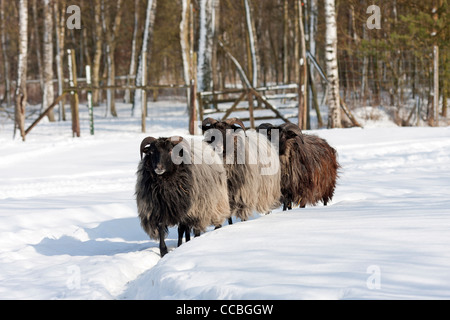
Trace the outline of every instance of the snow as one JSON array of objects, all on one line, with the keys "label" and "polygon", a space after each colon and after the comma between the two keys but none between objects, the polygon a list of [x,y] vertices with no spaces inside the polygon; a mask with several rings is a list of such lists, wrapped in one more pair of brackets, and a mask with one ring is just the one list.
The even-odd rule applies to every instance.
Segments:
[{"label": "snow", "polygon": [[0,119],[0,299],[450,299],[450,293],[450,138],[450,127],[395,127],[385,116],[365,125],[365,129],[358,128],[308,131],[324,138],[337,149],[342,168],[335,196],[329,206],[318,206],[284,212],[278,209],[267,215],[255,215],[253,219],[209,231],[176,249],[176,229],[172,228],[166,241],[170,252],[162,260],[159,254],[158,241],[150,240],[140,226],[134,197],[135,174],[139,158],[139,144],[145,136],[187,135],[187,119],[184,102],[165,101],[149,104],[148,134],[140,133],[140,118],[130,116],[130,106],[118,103],[119,118],[104,118],[104,107],[95,108],[95,135],[90,137],[87,108],[81,108],[81,138],[72,138],[70,121],[53,123],[42,122],[30,132],[25,143],[18,138],[12,139],[12,123]]}]

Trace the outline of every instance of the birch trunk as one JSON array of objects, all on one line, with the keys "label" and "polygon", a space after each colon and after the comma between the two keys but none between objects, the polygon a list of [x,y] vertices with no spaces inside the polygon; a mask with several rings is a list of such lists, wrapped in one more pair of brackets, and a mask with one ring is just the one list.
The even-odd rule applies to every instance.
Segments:
[{"label": "birch trunk", "polygon": [[[92,83],[94,87],[99,87],[99,80],[100,64],[102,52],[102,33],[101,10],[101,5],[100,0],[95,0],[94,6],[95,26],[95,50],[92,69]],[[92,98],[94,107],[95,106],[99,105],[99,90],[94,88]]]},{"label": "birch trunk", "polygon": [[11,84],[10,77],[9,64],[7,55],[8,49],[8,44],[5,23],[5,17],[4,4],[6,0],[0,0],[0,19],[1,41],[1,45],[3,57],[4,72],[5,80],[5,94],[2,100],[6,100],[7,107],[11,106]]},{"label": "birch trunk", "polygon": [[[56,0],[54,3],[55,30],[56,46],[56,65],[58,85],[58,96],[62,96],[63,92],[64,79],[63,70],[64,44],[65,30],[64,21],[65,13],[64,15],[65,2],[64,0],[60,0],[60,8],[58,7],[58,3]],[[65,114],[65,110],[64,106],[65,98],[63,98],[59,103],[59,121],[66,120]]]},{"label": "birch trunk", "polygon": [[[106,21],[106,25],[108,29],[111,29],[111,31],[105,29],[106,39],[107,37],[106,49],[107,57],[108,75],[107,86],[115,86],[115,54],[116,40],[118,35],[118,31],[120,27],[122,10],[121,6],[123,0],[118,0],[116,4],[116,13],[112,28],[108,28],[109,26],[109,15]],[[115,89],[107,89],[107,104],[112,116],[117,117],[117,112],[115,106]]]},{"label": "birch trunk", "polygon": [[307,86],[307,72],[306,49],[305,34],[304,30],[303,17],[303,13],[301,1],[297,1],[297,5],[298,13],[297,17],[298,21],[298,28],[299,26],[298,34],[299,38],[298,43],[300,46],[299,53],[300,57],[298,75],[298,125],[302,130],[306,130],[308,121]]},{"label": "birch trunk", "polygon": [[23,141],[25,141],[25,111],[27,98],[26,81],[27,71],[28,37],[27,30],[28,32],[28,5],[27,0],[19,0],[19,44],[18,42],[19,49],[18,66],[16,95],[15,118],[14,137],[17,129],[19,129]]},{"label": "birch trunk", "polygon": [[[190,56],[190,52],[189,29],[189,10],[190,0],[181,0],[181,5],[182,11],[181,11],[180,34],[180,40],[181,50],[183,69],[183,75],[184,85],[189,86],[191,76],[190,63],[189,64]],[[190,90],[188,87],[186,90],[187,101],[190,102]]]},{"label": "birch trunk", "polygon": [[251,83],[253,87],[257,87],[258,79],[258,66],[259,58],[257,52],[255,25],[252,18],[252,11],[250,6],[248,0],[244,0],[245,11],[247,28],[249,43],[251,59]]},{"label": "birch trunk", "polygon": [[[44,73],[42,65],[41,47],[40,44],[41,44],[39,35],[39,31],[37,27],[33,29],[32,37],[34,37],[37,63],[38,69],[40,87],[42,92],[44,91]],[[36,27],[37,26],[39,25],[37,19],[37,0],[32,0],[32,4],[31,7],[32,11],[33,23]],[[43,108],[44,104],[41,104],[41,109]]]},{"label": "birch trunk", "polygon": [[329,111],[328,128],[341,128],[341,120],[339,86],[339,82],[337,58],[337,34],[336,23],[335,0],[325,0],[325,21],[326,25],[325,44],[325,50],[326,70],[329,83],[328,95],[327,98],[329,106]]},{"label": "birch trunk", "polygon": [[214,30],[214,0],[200,0],[199,5],[200,5],[199,22],[200,26],[199,35],[199,47],[198,52],[197,75],[198,90],[199,92],[211,90],[212,72],[211,67]]},{"label": "birch trunk", "polygon": [[317,4],[317,0],[310,0],[310,13],[309,20],[310,18],[309,27],[309,50],[312,56],[315,58],[316,52],[316,48],[315,35],[317,28],[317,17],[318,11]]},{"label": "birch trunk", "polygon": [[[129,71],[127,79],[127,86],[131,86],[131,80],[136,74],[136,55],[137,39],[137,35],[139,24],[139,5],[140,1],[139,0],[135,0],[134,24],[133,36],[132,40],[131,49],[132,50],[131,54]],[[130,103],[131,96],[130,89],[126,89],[125,91],[124,98],[124,102],[126,103]]]},{"label": "birch trunk", "polygon": [[[148,0],[147,4],[145,26],[144,24],[144,29],[142,45],[141,54],[140,52],[139,60],[136,77],[136,86],[142,86],[142,75],[143,63],[142,58],[148,56],[148,44],[151,40],[153,32],[153,28],[155,17],[156,8],[157,0]],[[141,108],[142,104],[141,98],[142,98],[141,90],[136,89],[134,93],[134,100],[132,112],[133,114],[136,107]]]},{"label": "birch trunk", "polygon": [[[44,83],[42,104],[45,110],[53,101],[54,99],[53,76],[54,78],[53,67],[53,26],[52,7],[49,0],[44,0],[44,37],[43,42],[44,46],[43,55],[43,63],[44,61],[43,69]],[[52,108],[47,114],[48,119],[52,122],[55,121],[54,113]]]}]

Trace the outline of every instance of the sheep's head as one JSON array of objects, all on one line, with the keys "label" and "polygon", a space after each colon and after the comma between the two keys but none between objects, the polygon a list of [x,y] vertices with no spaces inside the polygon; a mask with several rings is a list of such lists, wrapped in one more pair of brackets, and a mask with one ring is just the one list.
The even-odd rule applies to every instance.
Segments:
[{"label": "sheep's head", "polygon": [[292,123],[285,123],[281,125],[280,124],[281,135],[285,136],[287,140],[288,139],[296,139],[296,140],[299,145],[304,144],[303,134],[300,128],[296,125]]},{"label": "sheep's head", "polygon": [[214,119],[210,118],[206,118],[202,123],[201,127],[205,137],[204,141],[208,143],[219,153],[223,153],[224,158],[226,155],[227,143],[232,143],[232,140],[236,146],[238,134],[243,130],[245,135],[245,127],[243,123],[240,119],[236,118],[228,119],[224,121],[218,121]]},{"label": "sheep's head", "polygon": [[144,153],[145,155],[142,161],[144,161],[144,167],[146,170],[159,176],[165,175],[169,175],[177,170],[178,165],[183,161],[179,161],[183,156],[184,148],[174,148],[179,144],[183,142],[183,137],[175,136],[169,138],[162,138],[146,137],[141,143],[140,151],[141,153],[141,160]]}]

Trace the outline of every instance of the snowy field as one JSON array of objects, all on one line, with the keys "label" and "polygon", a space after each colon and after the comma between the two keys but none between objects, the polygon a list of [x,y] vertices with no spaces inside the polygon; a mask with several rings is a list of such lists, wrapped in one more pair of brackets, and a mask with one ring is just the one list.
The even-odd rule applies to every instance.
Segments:
[{"label": "snowy field", "polygon": [[41,123],[30,132],[25,143],[17,139],[12,141],[12,123],[0,118],[0,299],[450,299],[450,127],[436,128],[399,128],[384,120],[360,128],[310,131],[326,139],[338,152],[342,169],[334,199],[327,208],[321,205],[284,212],[278,209],[266,216],[257,215],[250,221],[234,223],[204,234],[176,249],[176,229],[171,229],[167,242],[170,252],[161,260],[157,242],[149,239],[140,226],[134,198],[135,174],[139,159],[139,144],[145,136],[187,135],[187,117],[182,101],[151,103],[147,134],[140,133],[140,120],[129,116],[129,107],[119,104],[119,118],[104,117],[104,108],[95,109],[95,135],[90,137],[86,110],[82,108],[82,138],[72,138],[70,123]]}]

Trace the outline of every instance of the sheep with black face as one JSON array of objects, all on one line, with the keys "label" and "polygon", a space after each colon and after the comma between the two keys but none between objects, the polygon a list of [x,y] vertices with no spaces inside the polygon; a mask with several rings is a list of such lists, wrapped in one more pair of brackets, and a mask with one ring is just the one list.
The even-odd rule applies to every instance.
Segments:
[{"label": "sheep with black face", "polygon": [[179,226],[179,246],[184,232],[186,232],[186,241],[191,228],[197,235],[211,225],[220,226],[230,214],[228,199],[226,174],[221,160],[206,143],[202,142],[189,143],[186,139],[176,136],[168,138],[160,138],[148,137],[143,140],[140,147],[141,159],[137,170],[136,197],[138,212],[142,227],[151,238],[160,241],[160,249],[161,257],[165,255],[168,251],[164,240],[168,232],[168,227]]},{"label": "sheep with black face", "polygon": [[278,153],[265,136],[260,134],[253,130],[246,131],[243,122],[235,117],[221,122],[211,118],[206,118],[202,123],[202,130],[206,141],[222,156],[228,180],[228,191],[231,214],[243,220],[247,220],[254,212],[267,213],[279,206],[281,194],[280,189],[280,166]]}]

